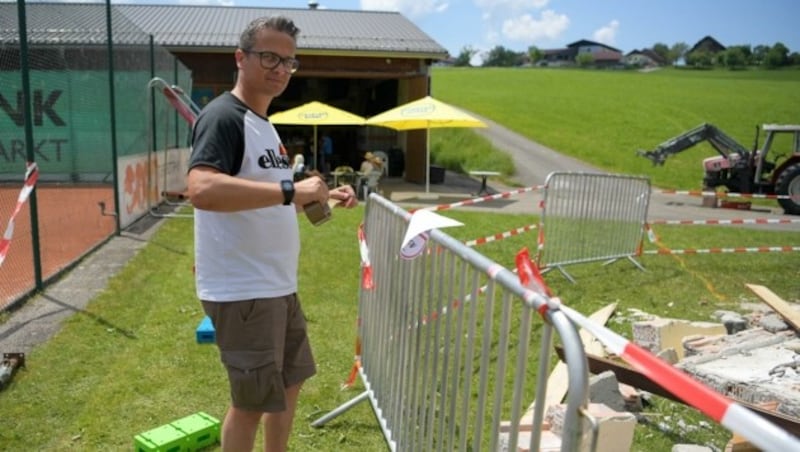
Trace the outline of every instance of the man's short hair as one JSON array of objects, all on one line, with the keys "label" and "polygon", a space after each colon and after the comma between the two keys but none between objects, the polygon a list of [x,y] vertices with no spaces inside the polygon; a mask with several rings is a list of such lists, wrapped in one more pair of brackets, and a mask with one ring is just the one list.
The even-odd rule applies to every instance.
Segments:
[{"label": "man's short hair", "polygon": [[241,34],[239,42],[239,48],[243,50],[251,50],[255,44],[257,33],[262,30],[270,29],[285,33],[289,35],[296,40],[299,30],[295,25],[292,20],[284,16],[271,16],[269,17],[261,17],[251,21]]}]

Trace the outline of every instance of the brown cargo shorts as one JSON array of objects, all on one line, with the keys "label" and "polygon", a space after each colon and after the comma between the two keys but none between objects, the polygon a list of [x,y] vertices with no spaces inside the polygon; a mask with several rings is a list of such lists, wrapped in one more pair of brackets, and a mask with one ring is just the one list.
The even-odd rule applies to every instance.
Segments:
[{"label": "brown cargo shorts", "polygon": [[307,333],[305,318],[296,294],[281,297],[229,302],[202,302],[205,313],[209,316],[215,329],[216,342],[220,352],[220,358],[228,373],[232,405],[237,408],[250,411],[277,412],[286,410],[285,388],[305,381],[316,373],[316,369]]}]

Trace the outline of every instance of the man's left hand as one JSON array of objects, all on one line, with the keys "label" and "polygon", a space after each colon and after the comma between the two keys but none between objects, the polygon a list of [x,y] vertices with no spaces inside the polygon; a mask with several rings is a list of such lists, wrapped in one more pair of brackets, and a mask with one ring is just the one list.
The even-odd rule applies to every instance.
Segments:
[{"label": "man's left hand", "polygon": [[329,191],[330,201],[335,201],[334,207],[352,208],[358,205],[358,201],[353,188],[349,185],[344,185]]}]

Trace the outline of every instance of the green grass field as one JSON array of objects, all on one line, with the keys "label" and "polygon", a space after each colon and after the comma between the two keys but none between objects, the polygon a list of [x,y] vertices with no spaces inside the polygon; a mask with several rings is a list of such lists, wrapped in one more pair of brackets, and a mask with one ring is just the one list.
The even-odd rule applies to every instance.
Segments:
[{"label": "green grass field", "polygon": [[[131,450],[136,434],[201,410],[222,419],[228,398],[224,374],[213,346],[195,343],[195,329],[204,315],[195,297],[192,273],[192,222],[174,218],[166,221],[150,243],[112,279],[107,289],[83,310],[70,318],[55,338],[27,355],[27,366],[0,395],[0,412],[7,425],[0,432],[1,450]],[[745,142],[750,128],[759,122],[788,122],[800,109],[798,72],[729,73],[668,71],[652,74],[506,69],[444,70],[436,68],[433,81],[435,96],[492,118],[561,151],[603,159],[618,160],[650,172],[649,162],[633,155],[636,148],[650,146],[702,120],[716,123]],[[360,256],[355,232],[363,216],[363,206],[350,211],[335,210],[333,220],[316,229],[301,219],[302,249],[300,272],[300,291],[320,372],[304,388],[291,441],[292,451],[387,450],[380,429],[368,403],[362,403],[319,430],[308,424],[357,395],[364,388],[339,389],[352,369],[356,332]],[[800,259],[796,253],[642,256],[645,273],[626,263],[577,265],[568,269],[579,283],[571,284],[555,271],[545,276],[556,294],[576,310],[588,314],[609,303],[618,302],[617,317],[608,325],[623,335],[631,337],[630,308],[662,316],[707,321],[716,309],[739,310],[741,302],[758,300],[743,284],[763,284],[787,300],[800,301]],[[721,451],[731,434],[714,424],[687,432],[678,423],[696,426],[706,418],[691,409],[656,398],[647,409],[650,422],[641,422],[636,429],[634,451],[669,451],[676,442],[708,444]],[[672,249],[764,245],[800,245],[800,230],[788,232],[706,226],[656,227],[661,245]],[[537,222],[533,215],[448,211],[443,214],[463,222],[465,227],[445,230],[459,240],[469,240]],[[523,245],[535,250],[535,232],[480,246],[477,251],[510,268],[515,254]],[[465,137],[464,145],[470,148],[466,168],[476,159],[493,160],[485,143]],[[744,89],[751,86],[749,103],[731,101],[726,107],[715,105],[726,93],[737,98]],[[659,182],[665,186],[685,187],[692,179],[677,179]],[[721,120],[697,112],[698,106],[712,107]],[[672,160],[659,170],[666,177],[675,172]],[[627,96],[638,114],[626,112]],[[634,167],[617,166],[615,171],[636,172]],[[661,100],[650,107],[641,97]],[[484,86],[504,87],[502,91],[485,91]],[[692,157],[692,170],[698,170],[697,157]],[[696,101],[708,90],[707,102]],[[596,100],[590,93],[603,92]],[[536,99],[513,103],[513,99]]]},{"label": "green grass field", "polygon": [[[650,161],[635,154],[638,149],[649,150],[670,138],[705,122],[713,123],[749,149],[755,140],[756,126],[767,123],[800,124],[800,70],[772,71],[700,71],[667,69],[646,73],[626,71],[591,71],[560,69],[452,68],[436,67],[433,73],[432,96],[489,118],[546,146],[612,172],[649,176],[654,186],[677,189],[700,189],[702,177],[701,160],[717,153],[706,142],[670,158],[663,167],[654,167]],[[446,134],[446,141],[451,141],[452,134],[475,134],[469,130],[436,129],[432,134],[432,143],[439,134]],[[789,143],[776,143],[775,150],[789,149]]]}]

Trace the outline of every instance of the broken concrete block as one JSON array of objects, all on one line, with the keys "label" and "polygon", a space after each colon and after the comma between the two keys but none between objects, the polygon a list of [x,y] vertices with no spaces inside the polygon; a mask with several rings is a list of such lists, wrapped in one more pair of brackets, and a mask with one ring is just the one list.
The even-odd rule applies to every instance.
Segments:
[{"label": "broken concrete block", "polygon": [[690,444],[677,444],[672,447],[671,452],[714,452],[710,447],[698,445]]},{"label": "broken concrete block", "polygon": [[795,418],[800,417],[800,366],[798,362],[796,350],[800,343],[795,333],[789,330],[773,334],[759,328],[754,328],[729,336],[723,336],[712,342],[707,341],[701,346],[694,347],[687,342],[687,348],[693,348],[696,354],[685,358],[677,366],[715,390],[736,400],[755,405],[770,404],[777,405],[775,412]]},{"label": "broken concrete block", "polygon": [[[541,431],[539,452],[561,452],[562,438],[548,430]],[[521,432],[518,438],[517,452],[530,452],[531,450],[530,446],[531,436],[529,432]],[[508,451],[508,448],[503,448],[501,443],[500,450]]]},{"label": "broken concrete block", "polygon": [[625,401],[619,390],[619,383],[613,371],[606,371],[599,374],[591,376],[589,380],[589,400],[593,403],[601,403],[616,411],[625,411]]},{"label": "broken concrete block", "polygon": [[[540,446],[539,451],[553,452],[557,452],[561,450],[562,441],[560,437],[548,430],[542,430],[540,433]],[[517,439],[517,452],[529,452],[531,449],[531,430],[529,429],[524,431],[520,429]],[[499,435],[498,448],[498,452],[510,452],[511,433],[506,429],[501,429]]]},{"label": "broken concrete block", "polygon": [[671,348],[664,349],[655,354],[657,357],[671,364],[676,364],[679,360],[677,352],[674,348],[670,347]]},{"label": "broken concrete block", "polygon": [[692,322],[678,319],[658,318],[652,320],[642,321],[633,323],[633,338],[634,342],[654,353],[669,348],[675,348],[679,359],[684,358],[684,351],[682,343],[684,337],[694,335],[712,336],[728,334],[725,326],[719,323],[705,322]]},{"label": "broken concrete block", "polygon": [[735,334],[748,328],[749,324],[748,320],[743,316],[737,312],[720,310],[713,313],[714,317],[718,319],[726,328],[728,334]]},{"label": "broken concrete block", "polygon": [[619,390],[625,402],[625,407],[623,411],[627,411],[636,413],[643,411],[643,405],[641,391],[631,385],[620,383],[619,386]]},{"label": "broken concrete block", "polygon": [[[533,419],[533,412],[528,413],[520,419],[518,430],[521,432],[526,431],[531,431],[533,427],[532,423]],[[511,421],[501,421],[499,428],[499,432],[510,432],[512,429]],[[543,420],[543,424],[539,427],[543,430],[549,430],[551,425],[545,420]]]},{"label": "broken concrete block", "polygon": [[[599,452],[620,452],[629,451],[632,445],[634,432],[637,421],[632,413],[612,410],[604,404],[590,403],[587,409],[588,413],[595,418],[598,424],[597,446],[595,450]],[[550,424],[552,433],[560,435],[562,431],[566,405],[562,404],[550,407],[547,412],[546,417]]]},{"label": "broken concrete block", "polygon": [[706,336],[695,336],[684,339],[684,346],[686,353],[686,357],[698,355],[708,355],[728,353],[733,354],[746,350],[777,344],[782,344],[786,347],[790,347],[792,342],[788,340],[794,336],[793,332],[785,331],[775,334],[769,332],[761,328],[752,328],[733,335],[708,337]]},{"label": "broken concrete block", "polygon": [[765,330],[773,333],[783,331],[789,329],[789,326],[779,314],[773,312],[769,312],[764,314],[759,320],[758,325]]}]

